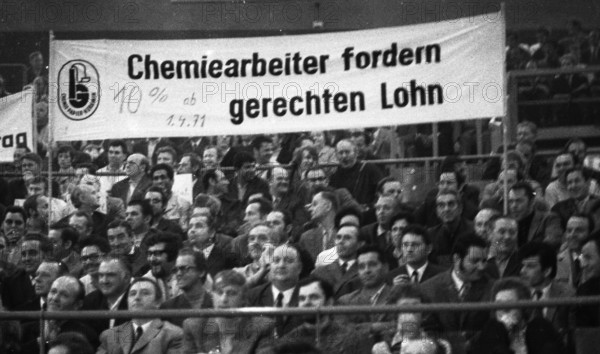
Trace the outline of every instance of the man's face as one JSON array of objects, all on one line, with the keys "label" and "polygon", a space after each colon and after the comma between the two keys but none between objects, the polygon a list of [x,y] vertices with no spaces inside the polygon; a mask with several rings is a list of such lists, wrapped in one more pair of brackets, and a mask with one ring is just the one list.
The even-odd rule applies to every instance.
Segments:
[{"label": "man's face", "polygon": [[25,229],[25,223],[22,214],[16,213],[8,212],[3,223],[3,230],[4,234],[8,239],[9,243],[15,243],[24,235]]},{"label": "man's face", "polygon": [[[314,282],[307,285],[300,287],[299,291],[298,302],[298,308],[312,308],[321,307],[334,304],[332,299],[327,300],[325,294],[321,288],[318,282]],[[302,317],[304,322],[311,324],[316,324],[316,315],[306,315]]]},{"label": "man's face", "polygon": [[154,216],[158,216],[162,215],[164,211],[164,207],[162,203],[162,195],[158,192],[148,191],[145,196],[145,200],[147,200],[150,204],[152,208]]},{"label": "man's face", "polygon": [[531,142],[535,142],[535,136],[531,129],[525,126],[521,126],[517,128],[517,142],[527,141]]},{"label": "man's face", "polygon": [[600,256],[599,251],[596,245],[595,241],[589,241],[584,244],[582,248],[582,252],[580,258],[581,265],[582,271],[582,277],[581,281],[582,283],[595,276],[600,276]]},{"label": "man's face", "polygon": [[48,234],[48,238],[50,242],[53,246],[53,256],[58,259],[61,259],[67,257],[71,249],[66,248],[64,243],[61,237],[62,231],[58,229],[51,229]]},{"label": "man's face", "polygon": [[98,208],[100,204],[100,198],[96,189],[96,188],[86,184],[83,184],[78,187],[81,189],[81,193],[79,196],[79,200],[83,206],[81,207],[86,207],[92,210],[94,210]]},{"label": "man's face", "polygon": [[174,167],[175,161],[174,156],[169,152],[162,152],[157,155],[157,164],[166,164],[172,167]]},{"label": "man's face", "polygon": [[549,278],[550,269],[544,270],[541,265],[540,258],[538,255],[534,256],[523,259],[521,263],[522,265],[520,272],[520,276],[522,280],[526,282],[530,287],[537,287],[543,284],[547,276]]},{"label": "man's face", "polygon": [[229,184],[230,184],[229,180],[222,171],[218,170],[215,173],[217,178],[216,185],[216,192],[225,194],[229,193]]},{"label": "man's face", "polygon": [[394,221],[390,228],[392,241],[396,249],[400,250],[402,246],[401,247],[402,240],[402,236],[406,227],[409,225],[408,221],[405,219],[401,219]]},{"label": "man's face", "polygon": [[108,158],[109,164],[115,168],[120,168],[123,163],[124,162],[126,157],[121,146],[110,146],[108,152]]},{"label": "man's face", "polygon": [[[495,311],[495,315],[496,319],[500,322],[506,322],[502,320],[508,316],[510,323],[519,324],[522,320],[522,313],[520,309],[503,309]],[[519,300],[516,290],[512,289],[505,289],[507,290],[502,290],[497,293],[494,300],[496,302],[514,302]]]},{"label": "man's face", "polygon": [[339,229],[336,235],[335,240],[335,245],[337,253],[340,259],[346,260],[355,258],[356,252],[361,244],[358,239],[359,235],[359,230],[355,227],[348,226],[344,226]]},{"label": "man's face", "polygon": [[488,241],[489,227],[489,223],[488,225],[489,220],[494,213],[490,209],[481,209],[476,215],[474,219],[474,226],[476,234],[481,237]]},{"label": "man's face", "polygon": [[277,211],[271,211],[267,216],[265,221],[271,229],[274,237],[274,241],[278,244],[287,240],[288,231],[284,220],[284,216],[281,212]]},{"label": "man's face", "polygon": [[45,297],[49,293],[51,286],[54,281],[58,276],[59,271],[58,268],[58,264],[53,262],[42,262],[39,266],[35,273],[33,281],[34,289],[36,295],[41,297]]},{"label": "man's face", "polygon": [[438,188],[440,192],[445,192],[449,190],[459,191],[458,190],[458,182],[456,178],[456,174],[452,172],[445,172],[440,175],[440,179],[438,183]]},{"label": "man's face", "polygon": [[124,292],[129,284],[130,276],[119,262],[115,260],[109,260],[101,262],[98,272],[99,278],[98,286],[102,294],[108,297],[113,296],[118,296]]},{"label": "man's face", "polygon": [[21,248],[21,262],[25,270],[29,274],[33,274],[38,268],[44,258],[44,254],[40,247],[40,242],[36,240],[36,241],[31,240],[29,241],[23,241]]},{"label": "man's face", "polygon": [[299,278],[302,268],[302,264],[298,252],[293,248],[286,245],[281,245],[275,249],[273,256],[273,261],[271,265],[271,279],[274,281],[293,281],[297,282]]},{"label": "man's face", "polygon": [[45,183],[30,183],[28,187],[27,186],[28,196],[39,195],[45,195],[46,193]]},{"label": "man's face", "polygon": [[589,183],[584,178],[581,171],[574,171],[569,173],[566,177],[567,188],[571,197],[577,199],[581,199],[585,198],[588,194],[589,188]]},{"label": "man's face", "polygon": [[322,169],[318,169],[314,170],[308,171],[306,176],[307,186],[311,189],[315,188],[317,186],[321,186],[326,187],[328,184],[328,179],[325,173]]},{"label": "man's face", "polygon": [[243,288],[235,285],[227,285],[223,286],[215,286],[212,293],[213,297],[213,305],[215,309],[227,309],[243,307],[245,300],[245,294]]},{"label": "man's face", "polygon": [[203,153],[203,163],[206,169],[207,168],[215,168],[217,164],[218,160],[218,156],[216,148],[207,148]]},{"label": "man's face", "polygon": [[125,172],[128,177],[135,177],[140,175],[144,173],[144,168],[142,162],[144,157],[140,154],[132,154],[127,158],[125,166]]},{"label": "man's face", "polygon": [[358,275],[362,285],[366,288],[373,288],[382,285],[385,280],[385,275],[388,269],[387,265],[380,261],[377,253],[373,252],[361,254],[357,258],[358,268]]},{"label": "man's face", "polygon": [[582,163],[585,158],[586,151],[586,147],[584,143],[578,142],[573,142],[568,146],[567,150],[572,154],[578,158],[580,163]]},{"label": "man's face", "polygon": [[180,161],[177,167],[177,173],[180,174],[193,173],[192,167],[191,160],[189,156],[183,156],[180,160]]},{"label": "man's face", "polygon": [[508,207],[510,216],[517,220],[521,220],[526,217],[532,212],[533,204],[533,200],[530,201],[527,196],[525,190],[521,189],[510,189],[508,196]]},{"label": "man's face", "polygon": [[498,181],[502,187],[504,184],[504,180],[506,179],[508,187],[509,188],[517,182],[517,171],[514,169],[507,169],[509,170],[504,170],[500,173],[498,177]]},{"label": "man's face", "polygon": [[450,194],[443,194],[436,197],[436,207],[437,215],[443,223],[449,223],[454,221],[460,218],[461,213],[462,209],[457,199],[456,195]]},{"label": "man's face", "polygon": [[173,180],[169,178],[169,177],[166,170],[156,170],[152,175],[153,182],[153,186],[157,186],[163,189],[167,193],[171,192],[172,187],[173,183]]},{"label": "man's face", "polygon": [[573,158],[571,154],[562,154],[558,156],[557,157],[555,161],[554,166],[554,167],[557,177],[559,177],[563,183],[565,182],[565,178],[564,173],[569,169],[574,167],[574,163]]},{"label": "man's face", "polygon": [[336,152],[340,166],[344,168],[348,168],[354,166],[357,160],[357,156],[356,147],[351,143],[347,141],[340,141],[336,147]]},{"label": "man's face", "polygon": [[507,255],[511,254],[516,251],[517,247],[517,242],[518,228],[517,223],[514,219],[501,218],[496,220],[493,226],[491,234],[491,240],[495,245],[496,252]]},{"label": "man's face", "polygon": [[37,163],[36,161],[28,159],[23,159],[21,163],[23,178],[26,180],[30,179],[38,175],[39,175],[39,171],[40,167]]},{"label": "man's face", "polygon": [[148,281],[138,281],[131,286],[128,292],[128,310],[147,310],[158,309],[160,304],[160,299],[157,299],[156,289],[153,284]]},{"label": "man's face", "polygon": [[382,195],[385,196],[390,196],[394,198],[399,201],[401,200],[402,187],[400,182],[398,181],[391,181],[385,183],[382,188]]},{"label": "man's face", "polygon": [[166,243],[157,243],[157,244],[150,246],[147,251],[147,261],[151,268],[152,273],[156,278],[161,278],[170,274],[170,268],[166,251]]},{"label": "man's face", "polygon": [[249,181],[255,178],[256,174],[256,163],[252,162],[245,162],[240,168],[239,174],[240,174],[243,180],[248,181]]},{"label": "man's face", "polygon": [[568,220],[566,227],[565,236],[567,246],[571,251],[578,252],[581,250],[582,243],[589,235],[589,222],[587,218],[575,216],[571,216]]},{"label": "man's face", "polygon": [[206,274],[198,269],[197,269],[194,261],[194,257],[190,255],[185,255],[177,257],[175,265],[175,276],[177,283],[178,288],[184,291],[188,291],[192,289],[194,285],[202,281],[202,277]]},{"label": "man's face", "polygon": [[72,167],[72,161],[71,156],[70,154],[65,152],[66,153],[62,153],[58,154],[58,164],[61,169],[67,169],[71,167]]},{"label": "man's face", "polygon": [[377,221],[380,226],[387,228],[391,217],[392,217],[395,210],[395,206],[396,200],[392,197],[387,197],[383,196],[379,197],[375,205],[375,209]]},{"label": "man's face", "polygon": [[402,237],[402,253],[406,258],[407,263],[412,266],[415,265],[419,265],[419,267],[426,262],[428,256],[431,251],[431,246],[425,243],[422,236],[409,232]]},{"label": "man's face", "polygon": [[251,203],[246,207],[245,212],[244,221],[252,225],[263,220],[263,216],[260,212],[260,204],[258,203]]},{"label": "man's face", "polygon": [[259,259],[267,243],[274,244],[273,240],[272,231],[268,226],[260,225],[253,228],[249,231],[248,238],[248,248],[250,255],[252,259]]},{"label": "man's face", "polygon": [[273,154],[273,144],[268,142],[263,142],[258,150],[255,149],[256,159],[260,164],[267,164],[272,156]]},{"label": "man's face", "polygon": [[107,230],[107,238],[112,251],[120,255],[126,255],[132,250],[133,244],[133,237],[128,234],[126,228],[120,226],[115,228],[111,228]]},{"label": "man's face", "polygon": [[83,239],[87,237],[91,234],[92,228],[88,225],[88,221],[86,217],[73,215],[69,219],[69,225],[77,230],[80,236],[80,239]]},{"label": "man's face", "polygon": [[83,267],[84,274],[97,275],[100,264],[100,260],[103,254],[97,246],[87,246],[82,249],[81,254],[80,260],[81,260]]},{"label": "man's face", "polygon": [[308,210],[311,216],[311,219],[316,221],[321,220],[327,216],[331,209],[331,202],[328,200],[322,197],[322,193],[318,193],[314,195],[311,203],[308,207]]},{"label": "man's face", "polygon": [[197,217],[192,217],[189,223],[188,238],[191,244],[196,246],[201,247],[207,243],[212,235],[210,228],[208,224],[208,218],[205,216],[195,216]]},{"label": "man's face", "polygon": [[82,305],[82,301],[77,299],[77,297],[79,290],[79,285],[75,279],[68,277],[60,277],[53,282],[47,297],[48,311],[72,311],[79,310]]},{"label": "man's face", "polygon": [[483,275],[485,267],[487,254],[485,248],[473,246],[468,249],[465,257],[461,259],[456,254],[454,255],[455,267],[462,279],[467,282],[471,282],[479,280]]},{"label": "man's face", "polygon": [[131,205],[127,207],[126,212],[126,216],[125,221],[131,226],[132,230],[136,231],[137,230],[141,230],[150,221],[150,217],[144,217],[143,212],[142,214],[141,206],[137,205]]},{"label": "man's face", "polygon": [[272,170],[271,185],[271,189],[273,194],[277,196],[282,196],[286,194],[289,190],[289,175],[286,169],[277,167]]}]

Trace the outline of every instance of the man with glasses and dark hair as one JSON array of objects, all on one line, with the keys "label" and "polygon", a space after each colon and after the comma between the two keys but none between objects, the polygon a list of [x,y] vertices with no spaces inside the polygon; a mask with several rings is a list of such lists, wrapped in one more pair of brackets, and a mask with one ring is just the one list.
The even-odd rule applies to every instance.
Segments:
[{"label": "man with glasses and dark hair", "polygon": [[[207,278],[208,275],[206,265],[206,261],[202,253],[189,248],[185,248],[180,250],[175,262],[174,273],[177,286],[181,293],[173,298],[162,303],[160,309],[209,309],[213,307],[212,298],[208,290],[210,290]],[[183,326],[184,318],[169,318],[168,321],[181,327]]]},{"label": "man with glasses and dark hair", "polygon": [[81,254],[80,259],[82,263],[84,276],[79,279],[84,286],[86,295],[98,289],[98,271],[102,257],[110,252],[110,247],[108,243],[105,239],[94,237],[84,241],[80,244],[81,250]]},{"label": "man with glasses and dark hair", "polygon": [[230,189],[233,196],[237,198],[243,205],[247,205],[250,196],[257,194],[262,194],[262,196],[270,200],[269,187],[268,183],[263,179],[257,176],[256,171],[256,159],[251,155],[245,152],[239,152],[234,159],[234,167],[236,171],[235,183],[230,184]]},{"label": "man with glasses and dark hair", "polygon": [[146,252],[148,264],[151,270],[142,276],[156,281],[160,288],[163,295],[163,301],[169,300],[179,293],[173,271],[178,250],[181,243],[177,235],[170,233],[155,233],[146,238],[145,245],[148,247]]}]

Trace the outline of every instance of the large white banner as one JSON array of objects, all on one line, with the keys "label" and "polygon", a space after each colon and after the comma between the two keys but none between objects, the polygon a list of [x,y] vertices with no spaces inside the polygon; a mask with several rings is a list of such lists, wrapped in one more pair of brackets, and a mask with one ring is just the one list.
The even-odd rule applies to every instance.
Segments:
[{"label": "large white banner", "polygon": [[500,12],[450,21],[399,27],[309,35],[192,40],[57,40],[51,42],[50,70],[51,100],[50,112],[55,140],[101,139],[107,137],[190,136],[286,132],[410,124],[498,116],[505,115],[504,84],[504,20]]},{"label": "large white banner", "polygon": [[4,163],[9,162],[13,162],[13,155],[16,147],[25,145],[33,150],[33,91],[30,89],[25,91],[0,98],[0,162]]}]

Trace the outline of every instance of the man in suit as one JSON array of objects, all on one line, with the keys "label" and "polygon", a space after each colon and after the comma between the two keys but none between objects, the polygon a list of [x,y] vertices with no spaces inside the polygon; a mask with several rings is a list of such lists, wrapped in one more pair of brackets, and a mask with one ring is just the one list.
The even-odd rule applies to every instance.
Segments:
[{"label": "man in suit", "polygon": [[175,235],[171,233],[161,233],[150,234],[144,243],[148,247],[146,252],[148,265],[150,266],[150,270],[142,276],[154,280],[159,286],[163,295],[162,297],[163,301],[169,300],[179,294],[179,289],[176,282],[174,271],[174,267],[177,254],[181,244],[181,240]]},{"label": "man in suit", "polygon": [[[179,327],[159,319],[145,318],[133,318],[132,320],[103,332],[100,337],[100,346],[96,354],[116,354],[120,353],[141,354],[180,354],[183,346],[183,330]],[[150,279],[142,277],[134,279],[126,296],[129,309],[138,311],[157,310],[161,302],[162,296],[161,290],[157,283]]]},{"label": "man in suit", "polygon": [[78,278],[82,276],[83,269],[83,265],[80,259],[80,255],[77,251],[79,248],[79,237],[78,233],[74,228],[68,227],[61,227],[57,225],[51,225],[48,236],[49,241],[53,244],[53,255],[55,259],[60,259],[67,267],[70,274]]},{"label": "man in suit", "polygon": [[128,154],[127,144],[122,140],[110,140],[108,148],[108,165],[96,171],[102,174],[105,173],[108,175],[98,177],[101,185],[101,191],[104,193],[109,193],[115,183],[125,179],[124,172],[125,174],[124,163]]},{"label": "man in suit", "polygon": [[207,214],[193,214],[190,220],[190,226],[188,232],[188,240],[190,245],[197,251],[202,252],[206,260],[206,267],[207,271],[212,277],[222,270],[231,269],[237,266],[238,260],[231,251],[231,238],[217,233],[215,229],[215,217],[209,213]]},{"label": "man in suit", "polygon": [[230,192],[233,197],[238,199],[243,205],[247,204],[250,197],[256,194],[262,194],[262,196],[270,200],[269,186],[267,182],[256,175],[256,159],[251,155],[245,152],[241,152],[235,155],[234,166],[236,173],[235,182],[230,185]]},{"label": "man in suit", "polygon": [[292,225],[294,229],[298,229],[311,218],[306,210],[303,201],[291,184],[290,186],[289,171],[282,167],[274,167],[271,172],[271,176],[269,181],[270,191],[272,198],[273,208],[286,210],[292,216]]},{"label": "man in suit", "polygon": [[[367,245],[358,249],[357,253],[358,275],[361,284],[360,288],[339,298],[338,304],[346,306],[363,305],[379,306],[387,304],[387,298],[391,292],[391,287],[386,281],[386,276],[389,268],[385,257],[383,251],[374,245]],[[375,323],[387,320],[386,314],[376,314],[372,315],[364,314],[353,314],[341,317],[353,323]]]},{"label": "man in suit", "polygon": [[566,284],[575,289],[579,285],[582,271],[581,267],[580,258],[583,242],[587,239],[594,229],[595,224],[593,218],[587,215],[577,213],[571,216],[567,222],[565,234],[565,242],[557,256],[557,272],[555,280]]},{"label": "man in suit", "polygon": [[261,197],[255,197],[249,201],[245,209],[243,224],[238,229],[239,235],[232,240],[231,248],[240,263],[244,265],[252,262],[248,249],[248,233],[253,226],[260,222],[264,222],[267,216],[273,209],[271,202],[265,198]]},{"label": "man in suit", "polygon": [[[452,255],[453,264],[450,270],[440,273],[421,284],[423,292],[433,303],[453,303],[486,301],[489,297],[492,283],[485,272],[487,242],[473,233],[459,238],[454,244]],[[466,353],[466,344],[476,331],[480,329],[489,317],[488,312],[464,311],[462,312],[442,312],[430,315],[425,321],[424,327],[436,328],[446,337],[451,344],[453,353]]]},{"label": "man in suit", "polygon": [[[308,254],[296,244],[285,244],[279,246],[274,250],[273,259],[271,266],[270,282],[256,287],[252,289],[248,292],[248,305],[259,307],[296,307],[298,304],[298,290],[297,285],[301,274],[306,274],[311,266]],[[275,336],[279,338],[297,326],[301,322],[296,316],[286,316],[276,318]]]},{"label": "man in suit", "polygon": [[[206,261],[202,253],[189,248],[185,248],[179,251],[175,264],[174,271],[177,286],[181,293],[173,298],[162,303],[160,309],[208,309],[213,307],[212,297],[208,291],[213,289],[206,289],[206,282],[207,276]],[[168,321],[178,326],[183,327],[184,318],[169,318]]]},{"label": "man in suit", "polygon": [[[248,354],[259,352],[272,344],[274,323],[273,319],[262,317],[249,317],[245,316],[236,318],[212,318],[203,317],[186,319],[183,326],[184,330],[184,336],[183,353],[187,354],[206,353],[225,353]],[[232,270],[228,270],[218,273],[214,280],[213,292],[215,309],[235,309],[243,307],[248,304],[246,280],[242,274]]]},{"label": "man in suit", "polygon": [[357,250],[367,242],[356,225],[348,224],[341,224],[336,234],[335,245],[338,259],[332,263],[318,267],[313,271],[313,275],[326,281],[333,287],[333,299],[337,299],[346,294],[354,291],[362,286],[358,277]]},{"label": "man in suit", "polygon": [[584,173],[583,167],[575,167],[566,171],[565,175],[567,187],[570,197],[569,199],[559,202],[552,207],[552,211],[560,216],[563,227],[565,226],[570,216],[576,213],[580,213],[585,214],[589,213],[590,209],[594,202],[599,199],[597,196],[590,194],[590,179],[587,173]]},{"label": "man in suit", "polygon": [[428,229],[433,241],[433,248],[430,258],[435,262],[443,266],[450,266],[452,263],[452,253],[453,245],[457,239],[464,235],[474,232],[473,223],[462,216],[463,203],[457,191],[453,189],[440,189],[436,198],[436,204],[435,206],[437,215],[442,222],[438,225]]},{"label": "man in suit", "polygon": [[491,278],[496,279],[511,276],[519,276],[521,265],[518,255],[517,241],[518,227],[516,220],[510,217],[505,216],[501,216],[490,220],[491,234],[490,239],[494,246],[494,253],[488,258],[486,266],[486,271]]},{"label": "man in suit", "polygon": [[126,258],[132,271],[132,276],[143,274],[148,270],[148,268],[145,249],[135,245],[135,238],[130,223],[123,221],[114,221],[108,225],[107,237],[112,253]]},{"label": "man in suit", "polygon": [[169,164],[157,164],[151,168],[150,176],[152,177],[153,185],[162,188],[168,200],[163,217],[167,219],[172,220],[178,223],[184,231],[187,230],[191,208],[191,203],[184,198],[177,194],[173,193],[172,189],[174,181],[174,170]]},{"label": "man in suit", "polygon": [[200,171],[202,163],[201,156],[193,152],[186,152],[181,158],[178,165],[176,170],[178,175],[183,174],[191,174],[192,178],[192,197],[195,198],[199,193],[203,193],[205,190],[202,184],[202,177]]},{"label": "man in suit", "polygon": [[140,199],[138,200],[132,200],[128,203],[125,215],[126,215],[125,220],[130,226],[134,240],[135,247],[141,247],[150,230],[150,226],[152,221],[153,211],[151,204],[146,200]]},{"label": "man in suit", "polygon": [[428,261],[428,257],[432,250],[431,239],[426,229],[418,225],[407,225],[403,230],[400,243],[402,255],[407,263],[389,272],[387,276],[388,281],[396,285],[408,282],[419,284],[446,270],[448,268],[433,264]]},{"label": "man in suit", "polygon": [[326,190],[323,190],[316,193],[313,197],[310,206],[308,207],[314,227],[306,231],[300,236],[299,245],[308,251],[313,259],[316,259],[320,252],[331,248],[334,246],[336,230],[335,223],[335,216],[338,209],[338,199],[334,193]]},{"label": "man in suit", "polygon": [[560,219],[555,213],[546,213],[534,209],[535,197],[534,190],[528,182],[516,182],[510,189],[508,195],[508,203],[509,215],[518,221],[518,245],[519,247],[530,241],[540,241],[548,243],[552,245],[558,249],[561,243],[563,228],[561,225]]},{"label": "man in suit", "polygon": [[[105,257],[101,263],[98,271],[99,277],[98,290],[92,292],[84,297],[82,310],[93,310],[110,311],[127,310],[127,290],[130,284],[132,276],[132,272],[131,267],[127,259],[122,256],[116,255],[110,255]],[[126,321],[125,319],[112,319],[89,320],[89,325],[99,333],[122,323]]]},{"label": "man in suit", "polygon": [[152,186],[147,191],[144,199],[147,200],[152,207],[152,220],[151,227],[160,231],[173,233],[178,235],[182,241],[185,237],[185,233],[176,221],[166,219],[163,216],[166,209],[168,200],[163,189],[157,186]]},{"label": "man in suit", "polygon": [[34,290],[36,298],[16,308],[15,311],[38,311],[43,308],[47,311],[47,296],[54,281],[59,277],[68,273],[68,271],[65,265],[61,263],[50,261],[43,261],[38,268],[33,279]]},{"label": "man in suit", "polygon": [[152,184],[152,180],[146,173],[149,166],[149,160],[144,155],[138,154],[132,154],[127,159],[125,166],[125,171],[127,178],[114,184],[111,190],[110,196],[122,199],[125,205],[131,200],[142,199],[146,191]]},{"label": "man in suit", "polygon": [[366,225],[361,228],[361,232],[364,236],[363,237],[369,240],[368,243],[376,245],[385,252],[386,257],[391,268],[395,268],[397,264],[393,255],[394,247],[391,236],[390,227],[390,218],[399,211],[399,200],[391,195],[386,196],[380,195],[375,204],[376,222]]},{"label": "man in suit", "polygon": [[[555,280],[557,268],[556,253],[552,247],[546,244],[538,242],[532,242],[525,245],[520,249],[519,254],[522,264],[520,276],[530,288],[533,300],[543,300],[573,297],[575,296],[575,290],[568,285]],[[563,337],[563,341],[566,345],[570,327],[569,318],[569,309],[566,307],[550,307],[546,308],[536,308],[533,312],[534,316],[540,316],[551,322],[557,331]]]}]

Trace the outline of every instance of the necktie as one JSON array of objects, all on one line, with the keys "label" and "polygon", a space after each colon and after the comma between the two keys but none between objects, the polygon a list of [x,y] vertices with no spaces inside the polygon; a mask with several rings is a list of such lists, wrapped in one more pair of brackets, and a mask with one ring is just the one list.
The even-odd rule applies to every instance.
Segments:
[{"label": "necktie", "polygon": [[348,264],[347,262],[343,262],[343,265],[342,263],[341,268],[342,274],[346,274],[346,273],[348,269]]},{"label": "necktie", "polygon": [[[282,316],[276,316],[275,321],[275,338],[280,338],[283,334],[284,321],[284,317]],[[277,297],[276,299],[275,306],[277,308],[282,308],[283,306],[283,302],[284,296],[282,292],[280,292]]]},{"label": "necktie", "polygon": [[412,274],[411,279],[412,283],[417,284],[419,283],[419,275],[417,270],[414,270]]},{"label": "necktie", "polygon": [[[534,308],[532,316],[533,317],[543,317],[543,308],[539,307]],[[537,301],[541,300],[543,294],[541,290],[535,290],[533,296],[533,300]]]},{"label": "necktie", "polygon": [[138,326],[135,331],[135,333],[134,340],[132,344],[131,349],[133,349],[135,345],[139,340],[143,334],[143,330],[141,326]]},{"label": "necktie", "polygon": [[465,301],[467,299],[468,293],[469,293],[471,284],[466,282],[464,282],[462,287],[459,296],[460,294],[461,301]]}]

